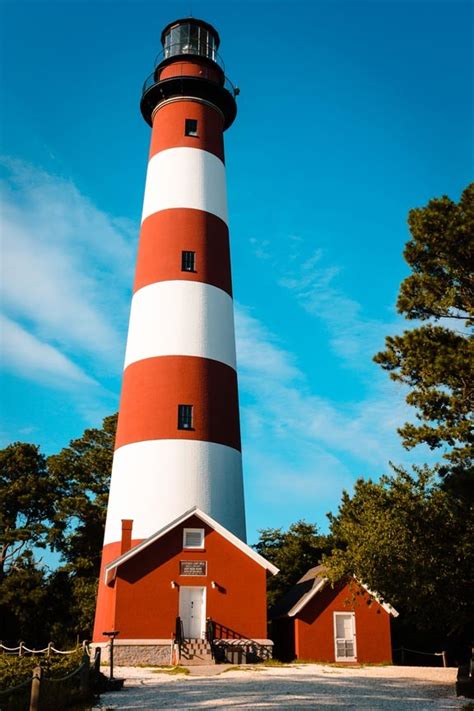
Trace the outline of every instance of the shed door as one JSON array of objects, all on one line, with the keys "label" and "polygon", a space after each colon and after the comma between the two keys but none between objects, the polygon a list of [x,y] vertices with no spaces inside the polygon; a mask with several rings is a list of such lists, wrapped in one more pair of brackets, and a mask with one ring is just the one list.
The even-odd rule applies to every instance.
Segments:
[{"label": "shed door", "polygon": [[355,615],[353,612],[349,613],[334,612],[334,629],[335,651],[335,657],[336,661],[356,661],[357,657],[355,623]]},{"label": "shed door", "polygon": [[179,614],[183,623],[183,627],[184,637],[188,639],[199,639],[203,637],[205,628],[205,588],[201,587],[188,587],[184,586],[180,587],[179,598]]}]

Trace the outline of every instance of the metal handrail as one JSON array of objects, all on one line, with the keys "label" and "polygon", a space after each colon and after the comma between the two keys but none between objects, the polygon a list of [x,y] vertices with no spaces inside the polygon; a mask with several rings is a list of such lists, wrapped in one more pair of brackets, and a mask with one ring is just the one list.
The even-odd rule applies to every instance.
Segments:
[{"label": "metal handrail", "polygon": [[[142,88],[142,96],[153,86],[159,83],[160,79],[156,77],[156,69],[146,78]],[[167,78],[184,77],[193,77],[196,75],[191,75],[184,68],[186,64],[184,61],[180,63],[173,64],[173,68],[176,69],[180,68],[181,73],[177,72],[173,76]],[[224,88],[235,98],[240,93],[238,88],[229,80],[227,76],[224,76]],[[197,78],[203,78],[213,80],[215,80],[215,75],[212,69],[210,69],[203,67],[201,73]]]},{"label": "metal handrail", "polygon": [[180,648],[184,640],[184,629],[183,622],[179,616],[177,618],[176,616],[175,635],[175,639]]},{"label": "metal handrail", "polygon": [[206,639],[209,644],[212,644],[215,638],[215,624],[212,618],[207,618],[206,623]]},{"label": "metal handrail", "polygon": [[199,48],[191,45],[187,45],[182,42],[178,42],[167,46],[159,52],[155,58],[155,68],[165,59],[169,59],[176,56],[185,55],[203,57],[214,62],[225,72],[225,66],[221,57],[212,45],[206,44],[204,45],[206,50],[205,52],[199,51]]},{"label": "metal handrail", "polygon": [[215,624],[212,618],[208,617],[206,621],[206,633],[205,631],[206,640],[210,647],[211,653],[211,658],[215,660]]}]

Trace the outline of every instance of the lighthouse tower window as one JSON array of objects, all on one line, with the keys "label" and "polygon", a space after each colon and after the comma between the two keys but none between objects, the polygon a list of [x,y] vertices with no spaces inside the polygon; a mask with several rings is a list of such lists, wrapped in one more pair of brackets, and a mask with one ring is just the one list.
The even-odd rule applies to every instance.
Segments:
[{"label": "lighthouse tower window", "polygon": [[178,429],[185,430],[189,430],[193,428],[193,406],[186,404],[178,404]]},{"label": "lighthouse tower window", "polygon": [[188,136],[197,137],[198,135],[198,121],[195,119],[191,119],[187,118],[186,120],[185,118],[185,135]]},{"label": "lighthouse tower window", "polygon": [[195,251],[182,251],[182,271],[195,272]]}]

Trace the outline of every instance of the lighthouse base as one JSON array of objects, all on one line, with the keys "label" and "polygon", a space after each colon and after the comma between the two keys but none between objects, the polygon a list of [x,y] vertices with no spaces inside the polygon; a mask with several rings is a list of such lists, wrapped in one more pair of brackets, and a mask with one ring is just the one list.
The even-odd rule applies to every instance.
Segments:
[{"label": "lighthouse base", "polygon": [[[164,666],[180,664],[184,666],[227,663],[235,665],[242,664],[253,664],[273,658],[273,642],[268,639],[251,640],[247,639],[216,639],[211,645],[202,640],[188,640],[184,642],[180,653],[172,639],[141,640],[124,640],[115,640],[114,649],[114,666],[139,666],[143,665],[158,666]],[[110,660],[110,643],[92,643],[91,648],[101,648],[101,661],[107,665]]]}]

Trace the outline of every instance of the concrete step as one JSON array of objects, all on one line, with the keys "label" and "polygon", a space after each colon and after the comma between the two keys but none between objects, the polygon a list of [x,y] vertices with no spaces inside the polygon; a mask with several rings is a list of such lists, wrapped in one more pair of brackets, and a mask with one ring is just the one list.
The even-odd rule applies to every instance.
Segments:
[{"label": "concrete step", "polygon": [[186,641],[182,644],[181,651],[180,663],[186,666],[189,665],[208,665],[213,664],[213,661],[211,652],[211,648],[207,640],[197,639],[191,639]]}]

